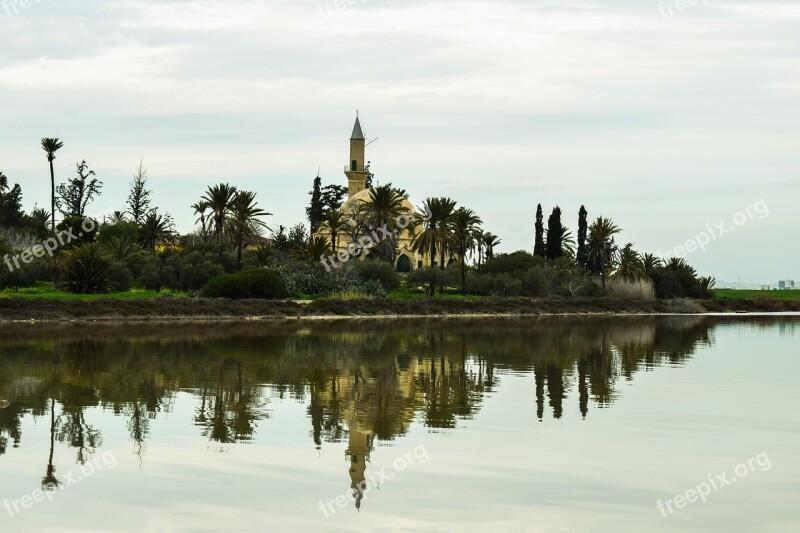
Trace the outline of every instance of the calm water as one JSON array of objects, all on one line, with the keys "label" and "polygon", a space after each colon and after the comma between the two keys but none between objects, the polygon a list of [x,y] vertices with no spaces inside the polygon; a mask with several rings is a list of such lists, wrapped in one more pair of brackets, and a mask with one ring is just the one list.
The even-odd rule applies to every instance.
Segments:
[{"label": "calm water", "polygon": [[205,324],[181,325],[21,325],[0,327],[0,399],[10,402],[0,413],[0,531],[160,532],[364,530],[500,531],[800,531],[800,416],[798,316],[519,320]]}]

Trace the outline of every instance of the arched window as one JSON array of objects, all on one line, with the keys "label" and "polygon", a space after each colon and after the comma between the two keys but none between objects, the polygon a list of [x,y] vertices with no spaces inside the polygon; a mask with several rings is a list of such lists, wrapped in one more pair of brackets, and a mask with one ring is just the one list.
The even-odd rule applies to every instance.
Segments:
[{"label": "arched window", "polygon": [[356,160],[353,160],[351,164],[351,170],[353,171],[357,171],[358,169],[358,165]]}]

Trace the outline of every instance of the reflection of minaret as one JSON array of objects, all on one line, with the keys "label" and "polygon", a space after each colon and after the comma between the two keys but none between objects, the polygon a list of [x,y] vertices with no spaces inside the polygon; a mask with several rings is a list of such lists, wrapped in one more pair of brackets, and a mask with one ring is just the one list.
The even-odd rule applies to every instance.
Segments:
[{"label": "reflection of minaret", "polygon": [[537,416],[540,422],[543,417],[543,408],[544,404],[543,400],[544,392],[544,370],[540,364],[534,363],[534,373],[536,389]]},{"label": "reflection of minaret", "polygon": [[579,401],[580,411],[584,420],[588,412],[588,399],[589,397],[587,383],[587,368],[588,364],[585,357],[581,357],[577,363],[578,369]]},{"label": "reflection of minaret", "polygon": [[357,509],[360,509],[361,503],[366,487],[366,481],[365,477],[366,465],[372,447],[373,435],[358,428],[357,420],[353,419],[349,425],[348,447],[345,453],[350,464],[349,473],[351,480],[351,486]]}]

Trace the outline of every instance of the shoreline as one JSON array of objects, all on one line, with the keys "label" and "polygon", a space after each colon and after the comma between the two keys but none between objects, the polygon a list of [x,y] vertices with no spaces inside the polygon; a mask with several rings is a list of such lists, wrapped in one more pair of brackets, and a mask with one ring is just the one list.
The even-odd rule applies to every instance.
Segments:
[{"label": "shoreline", "polygon": [[719,300],[703,301],[687,300],[628,301],[609,298],[587,299],[542,299],[518,298],[461,300],[449,299],[388,300],[382,299],[348,300],[319,300],[301,303],[294,301],[186,299],[162,298],[143,300],[98,299],[89,301],[12,298],[0,299],[0,323],[114,322],[295,321],[432,319],[461,318],[465,319],[538,317],[543,316],[572,316],[583,317],[769,314],[800,312],[800,302],[786,302],[774,300]]}]

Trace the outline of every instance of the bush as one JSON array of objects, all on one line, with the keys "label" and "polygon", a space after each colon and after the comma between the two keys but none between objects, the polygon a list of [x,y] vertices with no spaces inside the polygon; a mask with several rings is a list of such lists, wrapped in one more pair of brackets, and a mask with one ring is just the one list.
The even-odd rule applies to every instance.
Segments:
[{"label": "bush", "polygon": [[467,276],[467,281],[466,286],[468,294],[484,296],[521,296],[523,293],[523,281],[508,274],[484,274],[480,275],[470,272]]},{"label": "bush", "polygon": [[489,259],[487,259],[481,270],[487,273],[494,274],[504,273],[511,274],[518,274],[522,275],[534,267],[541,266],[546,260],[536,257],[525,251],[518,251],[510,254],[499,254]]},{"label": "bush", "polygon": [[622,277],[613,277],[608,281],[607,288],[612,297],[630,300],[650,301],[655,300],[655,290],[654,283],[649,279],[630,279]]},{"label": "bush", "polygon": [[399,287],[400,283],[399,275],[394,267],[390,264],[386,262],[377,260],[365,260],[356,262],[356,270],[360,278],[364,281],[376,281],[380,283],[383,289],[387,293]]},{"label": "bush", "polygon": [[210,280],[203,289],[203,295],[212,298],[245,299],[273,299],[285,297],[286,291],[280,276],[276,273],[267,269],[252,269],[233,274],[229,274],[216,277]]},{"label": "bush", "polygon": [[65,290],[75,293],[102,293],[107,292],[113,263],[113,259],[99,244],[91,243],[63,251],[61,266],[61,284]]},{"label": "bush", "polygon": [[436,286],[442,285],[445,287],[460,287],[460,271],[458,267],[454,265],[442,271],[439,267],[426,267],[417,269],[408,274],[407,279],[409,286],[415,285],[419,286],[428,287],[432,280]]},{"label": "bush", "polygon": [[169,282],[165,286],[173,290],[192,291],[201,290],[211,279],[225,274],[227,270],[219,263],[219,253],[205,253],[195,250],[183,255],[176,254],[166,257],[164,270],[171,270],[170,274],[174,277],[174,281],[170,281],[168,276],[162,275],[158,277],[165,282]]}]

